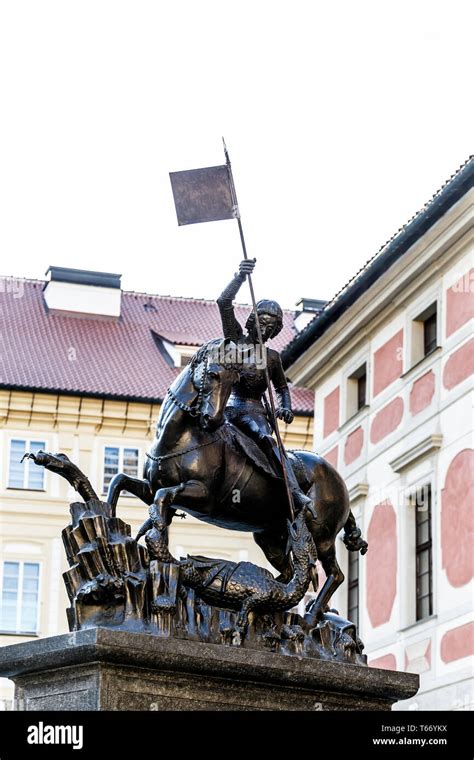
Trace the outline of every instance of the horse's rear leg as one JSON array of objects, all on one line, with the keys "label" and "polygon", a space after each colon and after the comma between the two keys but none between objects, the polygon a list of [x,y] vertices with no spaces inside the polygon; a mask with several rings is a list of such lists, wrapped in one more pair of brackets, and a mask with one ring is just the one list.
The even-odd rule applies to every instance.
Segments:
[{"label": "horse's rear leg", "polygon": [[319,555],[322,566],[327,577],[325,582],[316,599],[309,604],[305,617],[306,622],[310,625],[316,625],[329,606],[329,602],[334,593],[344,580],[344,575],[337,561],[334,547]]}]

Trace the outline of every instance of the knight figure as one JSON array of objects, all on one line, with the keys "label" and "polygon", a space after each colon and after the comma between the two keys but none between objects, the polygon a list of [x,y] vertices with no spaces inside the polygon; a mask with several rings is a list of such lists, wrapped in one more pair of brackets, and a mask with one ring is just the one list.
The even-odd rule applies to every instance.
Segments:
[{"label": "knight figure", "polygon": [[[312,505],[312,500],[305,495],[298,483],[290,461],[282,462],[277,443],[274,437],[270,416],[267,409],[265,395],[268,389],[265,368],[266,361],[269,376],[278,400],[276,416],[288,425],[295,419],[291,406],[291,396],[278,351],[264,346],[265,355],[261,355],[254,311],[252,311],[246,322],[246,334],[235,316],[233,301],[247,276],[252,274],[256,263],[256,259],[245,259],[240,263],[239,271],[217,299],[223,328],[224,338],[230,338],[239,348],[243,359],[238,381],[234,384],[226,409],[226,418],[257,443],[278,476],[281,476],[282,467],[285,466],[296,512],[303,507]],[[279,304],[272,300],[260,300],[257,304],[257,313],[263,344],[275,337],[283,328],[283,311]]]}]

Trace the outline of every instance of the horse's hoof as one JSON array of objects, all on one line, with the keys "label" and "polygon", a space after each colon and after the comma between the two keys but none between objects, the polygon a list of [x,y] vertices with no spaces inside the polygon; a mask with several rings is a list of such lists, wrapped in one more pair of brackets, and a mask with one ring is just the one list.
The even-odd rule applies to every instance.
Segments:
[{"label": "horse's hoof", "polygon": [[262,634],[262,638],[265,646],[273,650],[277,648],[281,641],[281,637],[276,631],[269,629]]},{"label": "horse's hoof", "polygon": [[292,625],[284,624],[281,629],[281,638],[286,640],[300,642],[304,641],[305,634],[301,626],[297,625]]},{"label": "horse's hoof", "polygon": [[350,533],[343,536],[343,541],[348,551],[359,551],[361,555],[365,555],[368,549],[368,542],[362,538],[360,529],[356,528]]},{"label": "horse's hoof", "polygon": [[246,635],[248,624],[247,626],[247,621],[245,621],[238,619],[234,628],[233,634],[234,638],[237,636],[239,640],[239,643],[243,641]]},{"label": "horse's hoof", "polygon": [[324,613],[320,605],[315,604],[310,602],[307,606],[304,618],[309,625],[313,626],[320,625],[324,618]]},{"label": "horse's hoof", "polygon": [[234,630],[231,624],[229,623],[222,623],[219,628],[219,632],[224,638],[228,638],[229,637],[233,634]]},{"label": "horse's hoof", "polygon": [[239,646],[242,644],[244,637],[244,632],[241,630],[237,628],[233,630],[232,635],[232,645],[235,646]]}]

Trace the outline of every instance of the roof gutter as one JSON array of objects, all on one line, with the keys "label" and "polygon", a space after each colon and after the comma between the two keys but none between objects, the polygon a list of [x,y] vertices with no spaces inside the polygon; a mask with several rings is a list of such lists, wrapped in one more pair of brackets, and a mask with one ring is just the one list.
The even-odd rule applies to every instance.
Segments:
[{"label": "roof gutter", "polygon": [[[56,388],[47,388],[32,386],[26,386],[0,383],[0,390],[12,392],[22,392],[36,394],[44,394],[49,395],[96,399],[101,400],[131,403],[162,404],[164,399],[160,397],[148,397],[114,394],[103,392],[94,392]],[[303,417],[310,418],[314,417],[314,410],[303,410],[293,408],[293,413],[295,417]]]},{"label": "roof gutter", "polygon": [[148,397],[114,394],[103,392],[94,392],[56,388],[47,388],[32,386],[26,386],[0,383],[0,390],[4,390],[14,392],[16,391],[30,393],[37,393],[49,395],[55,395],[81,397],[109,401],[147,403],[159,404],[163,403],[163,399],[159,397],[152,398]]}]

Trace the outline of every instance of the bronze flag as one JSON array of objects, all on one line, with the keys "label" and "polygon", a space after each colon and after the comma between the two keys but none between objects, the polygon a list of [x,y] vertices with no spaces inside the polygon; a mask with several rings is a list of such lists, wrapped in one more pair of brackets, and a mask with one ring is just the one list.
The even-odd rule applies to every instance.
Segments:
[{"label": "bronze flag", "polygon": [[170,177],[179,226],[235,218],[234,207],[229,179],[229,171],[226,165],[170,173]]}]

